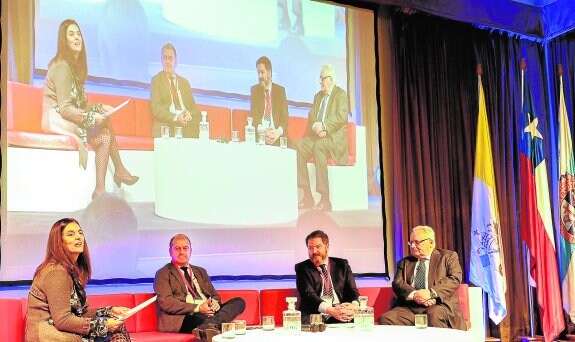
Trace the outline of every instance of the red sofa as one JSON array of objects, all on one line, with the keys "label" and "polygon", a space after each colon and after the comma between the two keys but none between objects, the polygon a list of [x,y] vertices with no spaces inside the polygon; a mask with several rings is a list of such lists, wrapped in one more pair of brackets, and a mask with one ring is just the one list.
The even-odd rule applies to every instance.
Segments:
[{"label": "red sofa", "polygon": [[[42,131],[41,125],[43,88],[8,81],[8,99],[7,126],[8,146],[61,150],[73,150],[77,149],[75,140],[68,136],[47,134]],[[88,93],[88,103],[104,103],[116,106],[131,98],[129,103],[113,115],[111,119],[116,136],[119,149],[124,150],[153,150],[152,125],[152,117],[150,104],[148,99],[137,98],[115,95]],[[207,111],[210,124],[210,138],[215,139],[219,137],[231,135],[231,109],[222,107],[203,105],[199,104],[197,109]]]},{"label": "red sofa", "polygon": [[[237,319],[245,319],[249,326],[260,325],[260,317],[271,315],[275,317],[276,325],[281,326],[283,322],[283,312],[287,307],[285,297],[298,297],[297,289],[292,288],[286,289],[240,290],[218,290],[224,302],[234,297],[242,297],[246,302],[246,309]],[[194,336],[189,334],[163,333],[157,331],[156,304],[151,304],[126,321],[126,326],[133,340],[146,342],[165,341],[194,341]],[[0,340],[17,342],[24,340],[25,321],[27,298],[18,299],[14,298],[0,298]],[[134,294],[123,293],[117,294],[88,295],[89,301],[91,307],[99,307],[111,305],[131,307],[143,302],[152,297],[152,293],[138,293]],[[374,308],[374,319],[390,309],[394,298],[393,290],[389,287],[365,287],[359,289],[361,295],[365,295],[369,297],[368,305]],[[461,309],[467,324],[467,329],[471,328],[468,288],[468,284],[462,284],[458,291]]]}]

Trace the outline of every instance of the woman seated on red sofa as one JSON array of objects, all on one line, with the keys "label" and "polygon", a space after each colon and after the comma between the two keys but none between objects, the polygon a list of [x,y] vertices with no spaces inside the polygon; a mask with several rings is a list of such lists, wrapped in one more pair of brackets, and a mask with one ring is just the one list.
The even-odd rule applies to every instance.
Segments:
[{"label": "woman seated on red sofa", "polygon": [[87,153],[86,144],[90,143],[96,154],[96,183],[92,198],[94,199],[105,191],[105,178],[109,158],[111,158],[115,168],[114,180],[118,187],[123,183],[131,186],[138,180],[138,176],[132,176],[126,169],[123,164],[117,147],[115,134],[110,124],[109,116],[104,115],[113,108],[104,104],[88,105],[84,86],[87,76],[87,60],[85,46],[79,26],[74,20],[68,19],[61,23],[58,32],[58,44],[56,56],[50,61],[44,87],[42,122],[42,129],[48,133],[64,134],[76,138],[80,157],[80,163],[85,169],[87,162]]},{"label": "woman seated on red sofa", "polygon": [[65,218],[58,221],[53,225],[49,234],[45,260],[36,270],[28,297],[28,304],[26,320],[26,341],[76,341],[80,339],[84,341],[95,341],[99,340],[114,341],[131,341],[122,321],[112,317],[117,317],[125,313],[129,309],[124,307],[107,307],[96,309],[89,309],[86,297],[85,286],[91,275],[90,255],[82,230],[77,221],[71,218]]}]

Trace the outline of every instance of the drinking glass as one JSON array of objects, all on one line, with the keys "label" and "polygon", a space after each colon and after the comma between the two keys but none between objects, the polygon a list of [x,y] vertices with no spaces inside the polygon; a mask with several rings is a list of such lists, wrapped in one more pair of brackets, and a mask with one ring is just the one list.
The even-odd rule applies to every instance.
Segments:
[{"label": "drinking glass", "polygon": [[275,327],[274,316],[263,316],[262,319],[263,330],[266,331],[270,331],[275,329]]},{"label": "drinking glass", "polygon": [[233,131],[232,132],[232,136],[231,141],[234,142],[239,142],[239,137],[238,132],[239,131],[235,130]]},{"label": "drinking glass", "polygon": [[165,139],[169,138],[170,134],[170,130],[169,126],[161,126],[161,136],[164,140]]},{"label": "drinking glass", "polygon": [[245,335],[246,333],[246,329],[247,323],[246,325],[246,320],[236,320],[234,321],[235,325],[235,334],[238,335]]},{"label": "drinking glass", "polygon": [[183,133],[183,128],[179,126],[178,126],[176,127],[175,128],[175,138],[180,139],[183,137],[182,131]]},{"label": "drinking glass", "polygon": [[415,317],[415,327],[418,328],[427,328],[428,326],[428,318],[426,314],[416,314]]},{"label": "drinking glass", "polygon": [[235,338],[235,323],[222,323],[222,337],[225,339],[231,339]]}]

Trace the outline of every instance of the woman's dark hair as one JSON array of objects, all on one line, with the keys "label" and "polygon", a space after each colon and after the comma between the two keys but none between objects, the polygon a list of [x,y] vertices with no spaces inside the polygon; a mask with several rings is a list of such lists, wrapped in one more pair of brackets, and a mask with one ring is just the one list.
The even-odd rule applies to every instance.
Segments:
[{"label": "woman's dark hair", "polygon": [[47,244],[45,259],[36,270],[34,274],[34,277],[42,271],[48,264],[57,264],[61,265],[75,278],[79,279],[85,287],[91,276],[91,271],[90,256],[87,242],[84,240],[84,249],[75,263],[71,258],[64,247],[62,239],[62,232],[69,224],[74,223],[79,226],[79,224],[74,218],[63,218],[56,222],[55,222],[50,231]]},{"label": "woman's dark hair", "polygon": [[58,32],[57,52],[50,62],[49,66],[58,61],[66,61],[82,84],[84,84],[86,80],[88,72],[87,67],[87,58],[84,38],[82,35],[82,47],[77,58],[75,58],[73,52],[70,48],[67,39],[67,30],[70,25],[76,25],[81,32],[80,27],[76,21],[72,19],[66,19],[60,24]]}]

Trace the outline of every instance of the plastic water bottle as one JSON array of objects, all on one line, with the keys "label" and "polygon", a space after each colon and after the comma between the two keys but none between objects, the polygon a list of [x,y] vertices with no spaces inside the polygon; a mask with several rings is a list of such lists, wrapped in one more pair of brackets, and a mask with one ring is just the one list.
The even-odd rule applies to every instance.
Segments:
[{"label": "plastic water bottle", "polygon": [[207,112],[205,111],[201,111],[202,118],[200,123],[199,126],[199,139],[202,140],[209,140],[209,123],[207,120]]},{"label": "plastic water bottle", "polygon": [[247,120],[247,124],[245,127],[245,142],[249,144],[254,144],[256,143],[256,139],[255,128],[253,125],[253,118],[248,116]]}]

